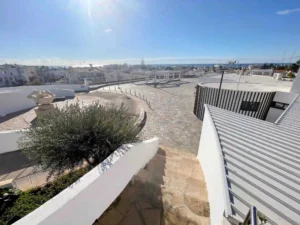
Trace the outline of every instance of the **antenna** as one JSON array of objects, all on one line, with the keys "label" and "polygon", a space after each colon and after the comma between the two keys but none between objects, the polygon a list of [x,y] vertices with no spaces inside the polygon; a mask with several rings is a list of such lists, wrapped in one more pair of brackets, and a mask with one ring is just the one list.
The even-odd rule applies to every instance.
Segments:
[{"label": "antenna", "polygon": [[294,58],[294,56],[296,52],[297,51],[294,51],[291,57],[290,58],[289,64],[290,62],[291,64],[292,58]]},{"label": "antenna", "polygon": [[283,59],[282,60],[282,65],[284,63],[285,55],[286,52],[284,51]]}]

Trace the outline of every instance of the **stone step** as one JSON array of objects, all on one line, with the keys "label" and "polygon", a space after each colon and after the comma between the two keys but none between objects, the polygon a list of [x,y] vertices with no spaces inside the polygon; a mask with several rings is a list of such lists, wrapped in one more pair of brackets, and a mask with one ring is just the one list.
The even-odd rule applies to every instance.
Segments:
[{"label": "stone step", "polygon": [[192,200],[196,198],[204,201],[207,200],[207,194],[205,181],[192,178],[185,175],[166,170],[164,175],[160,174],[153,174],[150,170],[143,169],[134,177],[134,181],[139,182],[143,184],[150,184],[155,187],[160,188],[168,189],[168,188],[179,191],[183,193],[184,192],[187,199],[191,198]]},{"label": "stone step", "polygon": [[191,158],[195,158],[196,160],[196,155],[190,152],[186,151],[182,149],[182,150],[177,149],[168,147],[166,146],[162,146],[161,144],[159,151],[158,149],[158,154],[165,155],[179,155],[183,157]]},{"label": "stone step", "polygon": [[208,202],[202,200],[196,199],[191,199],[187,200],[185,196],[184,196],[182,192],[170,187],[162,187],[162,196],[163,206],[165,211],[165,215],[166,219],[173,223],[177,221],[187,222],[187,224],[209,224],[209,217],[210,215]]},{"label": "stone step", "polygon": [[187,207],[182,207],[175,209],[173,212],[167,211],[164,212],[164,217],[166,221],[167,219],[168,224],[173,225],[210,225],[210,219],[209,217],[199,216],[190,211]]},{"label": "stone step", "polygon": [[134,181],[138,181],[142,183],[146,183],[144,184],[151,182],[152,178],[152,176],[153,176],[151,172],[145,169],[141,169],[138,173],[138,174],[134,176]]},{"label": "stone step", "polygon": [[175,160],[169,157],[160,156],[156,155],[147,165],[145,169],[155,174],[159,174],[164,175],[168,177],[174,178],[178,178],[179,177],[183,179],[187,179],[189,177],[195,178],[200,180],[204,180],[204,177],[199,162],[189,160],[185,158],[181,158],[180,160]]},{"label": "stone step", "polygon": [[156,154],[150,161],[151,163],[152,159],[154,161],[158,160],[164,162],[177,162],[182,159],[181,158],[180,156],[169,156],[158,154]]},{"label": "stone step", "polygon": [[182,221],[193,224],[209,224],[209,215],[209,204],[207,201],[207,195],[205,187],[205,183],[200,181],[191,179],[186,182],[176,179],[170,179],[169,177],[163,176],[159,179],[148,171],[143,168],[136,176],[135,180],[145,185],[150,185],[155,186],[157,191],[155,195],[161,199],[164,208],[167,214],[165,216],[171,219],[176,217]]}]

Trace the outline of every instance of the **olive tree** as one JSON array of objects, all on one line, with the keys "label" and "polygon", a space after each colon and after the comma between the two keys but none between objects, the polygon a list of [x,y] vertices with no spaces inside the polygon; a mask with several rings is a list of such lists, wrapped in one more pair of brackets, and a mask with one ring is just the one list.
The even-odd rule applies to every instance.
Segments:
[{"label": "olive tree", "polygon": [[132,143],[137,141],[137,135],[140,129],[136,116],[129,114],[127,109],[123,105],[120,107],[105,107],[97,103],[86,106],[76,103],[64,107],[60,109],[56,108],[52,114],[38,119],[35,126],[32,126],[24,132],[24,136],[19,142],[19,146],[22,151],[27,157],[44,170],[50,171],[50,176],[54,174],[58,175],[67,170],[72,170],[80,166],[86,161],[91,167],[97,165],[111,154],[117,148],[126,143]]}]

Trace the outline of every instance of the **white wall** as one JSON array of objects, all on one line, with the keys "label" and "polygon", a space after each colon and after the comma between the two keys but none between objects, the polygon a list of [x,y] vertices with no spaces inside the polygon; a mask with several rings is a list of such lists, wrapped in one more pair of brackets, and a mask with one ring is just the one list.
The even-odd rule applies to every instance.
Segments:
[{"label": "white wall", "polygon": [[20,130],[15,130],[13,131],[4,131],[0,132],[0,154],[9,152],[19,150],[17,141],[24,135],[21,132],[20,134]]},{"label": "white wall", "polygon": [[222,224],[224,210],[226,215],[231,214],[231,209],[229,205],[228,192],[226,193],[227,188],[225,185],[225,173],[224,168],[221,148],[219,142],[218,136],[213,122],[210,113],[205,105],[205,113],[203,121],[202,130],[200,140],[199,148],[197,157],[201,164],[203,172],[205,177],[208,194],[208,199],[210,206],[210,219],[212,225]]},{"label": "white wall", "polygon": [[265,120],[269,122],[275,123],[276,121],[284,111],[284,110],[271,107],[270,108],[268,112],[267,116]]},{"label": "white wall", "polygon": [[55,94],[56,97],[75,97],[75,92],[73,90],[67,89],[62,89],[52,88],[54,89],[50,88],[52,89],[48,89],[51,93]]},{"label": "white wall", "polygon": [[296,93],[284,92],[277,91],[274,97],[273,101],[278,102],[289,104],[292,102],[297,95]]},{"label": "white wall", "polygon": [[153,138],[153,139],[132,145],[125,146],[118,149],[113,153],[104,161],[72,185],[44,204],[34,211],[15,223],[15,225],[54,225],[63,225],[67,224],[78,225],[83,225],[92,224],[108,207],[118,196],[126,186],[133,176],[138,173],[141,168],[143,168],[156,153],[159,146],[159,142],[158,138]]},{"label": "white wall", "polygon": [[19,91],[21,90],[29,94],[35,90],[39,90],[58,89],[67,89],[75,91],[75,92],[80,91],[88,91],[89,89],[89,87],[85,85],[75,84],[57,84],[53,85],[46,85],[32,86],[28,86],[10,87],[2,88],[1,87],[0,92],[5,91]]},{"label": "white wall", "polygon": [[25,94],[21,91],[22,92],[1,92],[0,95],[0,116],[4,116],[10,113],[16,112],[22,110],[28,109],[36,106],[36,104],[34,100],[27,98],[27,95],[23,95]]},{"label": "white wall", "polygon": [[293,86],[291,88],[290,92],[300,94],[300,69],[299,67],[298,72],[296,78],[294,79]]},{"label": "white wall", "polygon": [[4,116],[11,113],[18,111],[27,109],[36,106],[35,102],[31,99],[26,97],[35,90],[47,90],[51,91],[58,97],[74,97],[76,91],[86,91],[90,88],[86,85],[43,85],[41,86],[24,86],[20,87],[0,88],[0,116]]},{"label": "white wall", "polygon": [[[297,95],[298,94],[287,92],[281,92],[277,91],[275,95],[273,101],[281,103],[291,104],[291,103],[295,98]],[[275,108],[271,107],[270,108],[268,112],[267,116],[265,120],[269,122],[275,123],[275,122],[285,110]]]}]

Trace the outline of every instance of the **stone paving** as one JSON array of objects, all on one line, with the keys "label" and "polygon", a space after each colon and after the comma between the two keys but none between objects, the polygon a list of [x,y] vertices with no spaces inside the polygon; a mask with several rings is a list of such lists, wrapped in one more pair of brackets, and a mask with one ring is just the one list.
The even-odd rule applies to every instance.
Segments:
[{"label": "stone paving", "polygon": [[166,147],[161,147],[155,157],[150,161],[146,167],[139,172],[118,197],[93,225],[197,225],[210,225],[209,218],[210,214],[205,182],[199,162],[193,154],[180,152],[171,149]]},{"label": "stone paving", "polygon": [[151,86],[139,84],[126,84],[120,85],[120,89],[116,86],[107,87],[97,90],[100,91],[106,91],[119,92],[121,91],[129,93],[130,89],[132,95],[143,96],[149,101],[152,109],[148,109],[148,116],[146,125],[140,134],[143,139],[148,139],[157,136],[161,139],[161,144],[181,150],[196,153],[198,148],[202,122],[196,118],[196,117],[193,113],[195,87],[198,81],[198,78],[193,78],[189,79],[184,79],[174,84],[169,84],[155,88]]}]

